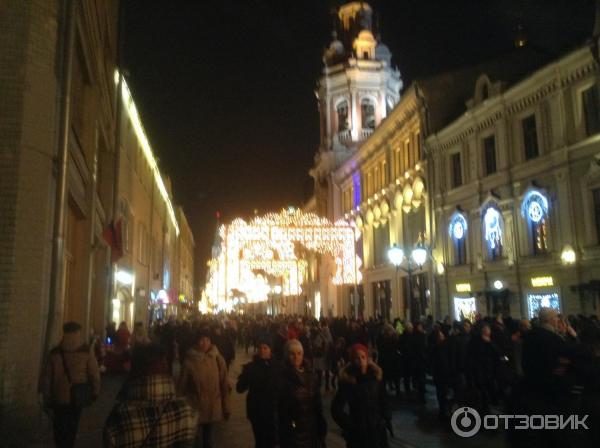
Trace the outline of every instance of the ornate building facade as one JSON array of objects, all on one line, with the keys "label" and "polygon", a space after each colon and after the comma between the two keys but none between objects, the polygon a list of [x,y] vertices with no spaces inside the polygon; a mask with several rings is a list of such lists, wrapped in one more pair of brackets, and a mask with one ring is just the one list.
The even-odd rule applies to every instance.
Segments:
[{"label": "ornate building facade", "polygon": [[500,313],[517,317],[532,317],[540,306],[551,306],[566,314],[579,313],[598,313],[600,306],[598,299],[600,271],[600,171],[598,164],[600,149],[600,91],[597,47],[593,44],[583,46],[522,77],[511,79],[505,71],[481,70],[466,100],[466,112],[426,139],[426,146],[432,165],[432,187],[434,194],[435,246],[439,248],[446,270],[439,283],[442,312],[458,318],[478,312],[482,314]]},{"label": "ornate building facade", "polygon": [[[315,196],[306,210],[312,211],[333,221],[343,218],[342,205],[339,199],[340,189],[333,177],[334,171],[348,160],[373,134],[399,100],[402,83],[399,71],[391,65],[391,53],[380,38],[374,38],[373,11],[367,2],[351,2],[343,5],[338,9],[331,43],[323,55],[324,68],[316,91],[320,116],[320,144],[315,159],[315,164],[310,173],[314,180]],[[320,308],[326,314],[348,314],[352,309],[342,300],[340,287],[334,287],[332,280],[333,261],[327,256],[318,256],[318,266],[312,268],[314,281],[304,289],[311,292],[310,306],[318,313]],[[315,305],[315,296],[319,303]]]}]

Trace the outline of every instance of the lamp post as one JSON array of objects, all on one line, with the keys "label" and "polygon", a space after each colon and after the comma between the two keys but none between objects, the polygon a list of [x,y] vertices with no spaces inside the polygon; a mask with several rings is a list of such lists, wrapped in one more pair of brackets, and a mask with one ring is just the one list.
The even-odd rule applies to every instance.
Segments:
[{"label": "lamp post", "polygon": [[[399,286],[399,271],[401,270],[407,273],[408,279],[408,286],[409,292],[408,296],[409,304],[408,310],[410,314],[407,317],[412,320],[416,320],[413,311],[415,307],[415,302],[412,280],[412,276],[414,268],[413,263],[420,270],[430,256],[430,255],[420,236],[416,244],[409,257],[406,257],[403,249],[398,244],[394,244],[388,251],[388,257],[390,261],[396,268],[397,285]],[[406,268],[401,266],[406,259]],[[398,286],[398,292],[400,289]]]}]

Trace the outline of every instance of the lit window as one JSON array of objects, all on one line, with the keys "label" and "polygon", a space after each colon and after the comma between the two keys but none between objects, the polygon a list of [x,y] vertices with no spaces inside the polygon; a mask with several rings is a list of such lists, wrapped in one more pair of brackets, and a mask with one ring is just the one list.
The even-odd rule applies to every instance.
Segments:
[{"label": "lit window", "polygon": [[450,221],[449,230],[449,234],[454,246],[454,263],[457,265],[461,265],[466,264],[466,243],[467,235],[466,237],[468,226],[465,218],[461,213],[455,212]]},{"label": "lit window", "polygon": [[488,248],[488,258],[492,260],[498,259],[502,256],[503,240],[502,218],[500,210],[494,206],[488,206],[485,210],[483,216],[484,237]]},{"label": "lit window", "polygon": [[525,196],[521,208],[522,215],[527,221],[529,225],[529,233],[531,241],[531,246],[534,254],[546,253],[548,249],[548,229],[547,225],[548,215],[548,200],[542,193],[536,190],[530,190]]}]

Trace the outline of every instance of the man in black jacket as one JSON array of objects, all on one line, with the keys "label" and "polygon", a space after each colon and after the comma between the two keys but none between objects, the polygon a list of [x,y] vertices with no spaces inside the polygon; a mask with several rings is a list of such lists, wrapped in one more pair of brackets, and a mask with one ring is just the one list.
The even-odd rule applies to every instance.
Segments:
[{"label": "man in black jacket", "polygon": [[259,346],[259,350],[253,361],[243,366],[242,372],[238,378],[236,389],[239,394],[248,391],[247,400],[247,417],[251,422],[257,448],[272,448],[278,444],[278,436],[276,412],[277,407],[278,381],[280,377],[281,367],[279,362],[273,358],[271,350],[272,342],[266,337],[262,337]]}]

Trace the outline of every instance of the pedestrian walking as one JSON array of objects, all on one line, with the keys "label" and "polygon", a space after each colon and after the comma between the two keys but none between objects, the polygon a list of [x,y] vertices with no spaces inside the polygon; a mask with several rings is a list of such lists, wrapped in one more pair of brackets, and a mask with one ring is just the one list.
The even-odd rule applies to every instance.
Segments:
[{"label": "pedestrian walking", "polygon": [[277,421],[277,407],[278,385],[281,374],[281,364],[272,356],[272,341],[264,336],[259,343],[259,350],[250,363],[244,365],[237,382],[236,389],[239,394],[248,391],[246,399],[247,417],[251,422],[256,448],[271,448],[278,445]]},{"label": "pedestrian walking", "polygon": [[287,342],[285,348],[285,354],[286,362],[282,373],[278,404],[279,442],[281,448],[320,448],[325,446],[325,438],[327,431],[327,425],[323,415],[320,391],[317,385],[317,378],[304,359],[304,351],[301,343],[294,339]]},{"label": "pedestrian walking", "polygon": [[104,428],[104,446],[108,448],[169,447],[191,446],[195,439],[197,429],[196,414],[194,410],[185,399],[176,397],[174,384],[168,368],[166,348],[156,344],[145,344],[134,347],[132,355],[132,368],[130,376],[123,386],[117,398],[118,402],[110,413]]},{"label": "pedestrian walking", "polygon": [[342,429],[347,448],[364,448],[368,447],[383,448],[388,447],[387,430],[391,431],[391,414],[387,405],[385,386],[383,382],[383,373],[381,368],[368,358],[368,348],[361,344],[355,344],[351,349],[351,361],[339,373],[339,387],[331,406],[331,411],[334,420]]},{"label": "pedestrian walking", "polygon": [[51,350],[44,380],[45,403],[52,415],[54,440],[57,447],[62,448],[71,448],[74,444],[83,407],[89,406],[98,397],[100,390],[100,374],[96,358],[93,352],[83,339],[81,325],[75,322],[68,322],[63,325],[63,335],[60,344]]},{"label": "pedestrian walking", "polygon": [[132,349],[137,346],[150,344],[151,341],[146,332],[143,322],[135,322],[133,332],[129,340],[129,344]]},{"label": "pedestrian walking", "polygon": [[201,440],[203,448],[212,448],[212,424],[216,422],[229,419],[230,415],[229,401],[230,389],[227,377],[227,367],[224,359],[220,354],[218,348],[212,344],[210,332],[203,329],[198,332],[195,338],[195,346],[189,350],[183,363],[178,385],[178,391],[180,395],[186,396],[197,413],[199,429],[197,443]]}]

